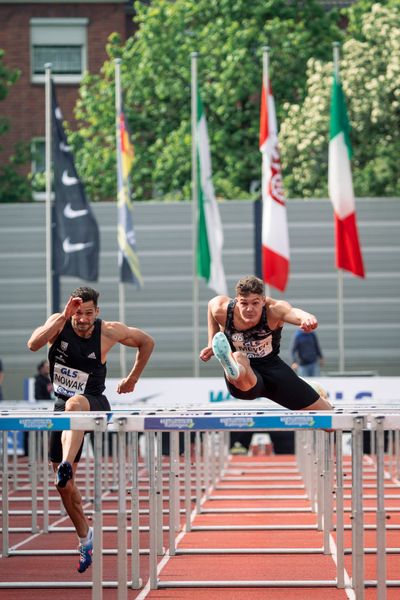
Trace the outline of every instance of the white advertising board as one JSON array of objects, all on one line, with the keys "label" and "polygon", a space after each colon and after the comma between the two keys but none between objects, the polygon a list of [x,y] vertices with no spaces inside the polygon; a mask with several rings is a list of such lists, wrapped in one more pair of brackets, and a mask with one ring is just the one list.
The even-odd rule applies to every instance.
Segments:
[{"label": "white advertising board", "polygon": [[[238,400],[232,397],[227,390],[223,378],[143,378],[139,380],[133,393],[120,394],[116,392],[119,379],[113,378],[107,379],[105,392],[112,406],[123,405],[127,408],[134,407],[142,408],[147,407],[161,408],[168,407],[192,407],[208,405],[216,407],[221,406],[248,407],[249,403],[264,406],[278,406],[274,403],[264,398],[251,401]],[[400,377],[380,377],[320,377],[315,380],[328,392],[330,400],[337,406],[342,404],[397,403],[400,408]],[[33,392],[33,378],[27,380],[25,399],[34,403]]]},{"label": "white advertising board", "polygon": [[[255,404],[277,406],[273,401],[262,398],[252,401],[239,400],[232,397],[227,390],[223,378],[142,378],[137,384],[133,394],[123,395],[117,394],[116,390],[119,379],[107,379],[106,394],[112,406],[120,403],[142,407],[146,406],[159,408],[168,407],[191,407],[208,405],[219,406],[247,406]],[[336,407],[342,403],[393,403],[397,401],[400,408],[400,377],[321,377],[316,380],[328,393],[330,399]]]}]

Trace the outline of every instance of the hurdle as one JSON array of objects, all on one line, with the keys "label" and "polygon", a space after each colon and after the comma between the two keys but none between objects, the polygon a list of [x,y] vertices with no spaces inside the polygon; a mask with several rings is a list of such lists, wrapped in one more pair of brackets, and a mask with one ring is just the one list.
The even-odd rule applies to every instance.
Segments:
[{"label": "hurdle", "polygon": [[[125,428],[156,433],[162,431],[168,431],[174,434],[178,431],[191,432],[216,432],[248,429],[255,430],[290,429],[313,435],[308,452],[313,452],[316,469],[308,480],[314,481],[316,472],[317,478],[322,480],[322,486],[314,486],[317,498],[317,509],[321,515],[319,521],[324,532],[324,553],[329,553],[329,536],[332,529],[332,487],[333,473],[332,469],[334,450],[332,429],[336,435],[336,459],[341,465],[342,453],[342,431],[350,431],[352,436],[352,451],[353,455],[352,468],[352,576],[351,585],[356,592],[358,600],[363,598],[365,586],[376,586],[378,590],[378,599],[383,598],[383,591],[387,585],[398,586],[400,581],[385,581],[385,562],[379,556],[379,567],[376,581],[364,581],[363,505],[362,442],[362,432],[367,428],[372,431],[379,423],[382,428],[385,417],[375,415],[373,411],[362,414],[324,413],[276,413],[271,415],[269,410],[261,416],[262,411],[254,411],[223,413],[216,411],[209,411],[205,414],[198,411],[186,411],[182,414],[165,413],[161,416],[126,417]],[[309,581],[162,581],[157,577],[157,541],[154,536],[150,541],[150,585],[151,589],[171,587],[312,587],[344,586],[343,501],[343,479],[340,466],[336,475],[338,480],[335,489],[337,500],[336,512],[337,516],[336,528],[338,535],[338,547],[337,578],[333,580]],[[383,458],[382,434],[379,434],[377,447],[378,465],[378,487],[377,496],[379,505],[377,522],[378,554],[385,548],[384,535],[385,530],[382,464]],[[391,418],[387,427],[398,428],[397,421]],[[152,511],[156,511],[156,503],[152,502]],[[153,495],[156,488],[155,483],[151,487]],[[156,477],[154,470],[150,475],[152,479]],[[153,446],[150,436],[149,441],[151,450]],[[157,516],[153,513],[153,521],[156,522]],[[171,555],[177,553],[174,546]],[[171,515],[175,511],[171,508]]]},{"label": "hurdle", "polygon": [[[37,412],[16,416],[5,416],[3,412],[0,416],[0,430],[2,434],[2,475],[3,479],[2,502],[2,557],[9,557],[9,498],[8,465],[8,431],[19,431],[46,432],[50,430],[57,431],[70,430],[93,431],[95,440],[94,459],[94,507],[93,530],[94,541],[93,562],[92,596],[93,600],[102,598],[102,523],[101,500],[101,457],[102,443],[101,434],[107,429],[107,417],[102,413],[88,415],[83,413],[76,413],[70,417],[58,414],[39,416]],[[0,582],[0,588],[22,587],[56,587],[51,583],[47,582],[31,583],[25,584],[21,582]],[[32,441],[31,452],[35,455],[34,443],[36,436],[30,436]],[[71,587],[71,582],[63,582],[57,587]],[[36,483],[36,465],[32,465],[35,475],[31,482]],[[32,506],[36,507],[36,496]]]},{"label": "hurdle", "polygon": [[[400,587],[400,580],[386,581],[386,554],[397,549],[386,549],[386,531],[391,527],[386,522],[384,487],[388,471],[385,467],[384,436],[388,430],[391,439],[390,452],[397,451],[400,414],[393,407],[359,406],[327,412],[316,413],[275,410],[189,409],[182,411],[120,410],[108,415],[79,413],[68,416],[34,412],[0,416],[0,428],[2,432],[3,516],[3,556],[9,556],[8,523],[8,491],[9,459],[7,448],[9,431],[47,432],[51,430],[78,429],[95,432],[94,466],[94,554],[92,582],[77,584],[70,582],[40,582],[25,584],[21,582],[0,582],[1,587],[92,587],[92,597],[101,600],[103,587],[118,587],[118,600],[126,600],[128,587],[139,589],[142,584],[139,571],[139,517],[138,434],[144,433],[147,444],[147,463],[149,471],[149,584],[151,589],[181,587],[352,587],[358,600],[363,600],[365,587],[377,587],[377,600],[384,600],[387,587]],[[336,530],[337,565],[336,579],[313,581],[168,581],[160,579],[158,558],[190,551],[179,548],[180,514],[184,513],[185,530],[190,532],[194,515],[202,513],[204,501],[217,486],[229,463],[227,435],[230,431],[260,431],[274,430],[295,430],[297,462],[323,537],[323,547],[307,549],[311,553],[320,552],[330,555],[330,533]],[[119,480],[117,535],[118,540],[117,581],[102,581],[103,531],[107,529],[102,526],[102,454],[107,430],[114,434],[111,469]],[[374,445],[371,463],[376,471],[377,493],[376,548],[368,549],[377,553],[377,580],[365,580],[364,561],[367,550],[364,545],[363,466],[363,433],[366,429],[373,435]],[[344,494],[342,438],[344,432],[350,432],[352,441],[351,488],[352,548],[344,548]],[[168,470],[169,494],[163,497],[163,466],[161,460],[161,434],[169,431],[171,440]],[[127,549],[126,536],[127,526],[126,489],[129,482],[131,489],[131,548]],[[344,556],[352,552],[352,576],[350,582],[345,577]],[[181,431],[184,437],[183,469],[180,463],[178,438]],[[163,500],[169,501],[168,526],[163,525]],[[253,548],[246,552],[278,553],[284,550],[279,548],[265,549]],[[388,464],[390,472],[397,473],[398,461],[390,455]],[[127,556],[130,552],[132,557],[132,574],[128,582]],[[223,548],[217,553],[239,553],[244,549]],[[163,531],[168,530],[168,551],[163,546]],[[46,456],[45,452],[33,448],[34,455]],[[294,554],[301,549],[291,548],[283,551]],[[180,493],[180,480],[183,476],[183,499]],[[333,491],[336,497],[336,509],[333,505]],[[209,553],[209,548],[197,552]],[[336,511],[335,525],[332,516]]]}]

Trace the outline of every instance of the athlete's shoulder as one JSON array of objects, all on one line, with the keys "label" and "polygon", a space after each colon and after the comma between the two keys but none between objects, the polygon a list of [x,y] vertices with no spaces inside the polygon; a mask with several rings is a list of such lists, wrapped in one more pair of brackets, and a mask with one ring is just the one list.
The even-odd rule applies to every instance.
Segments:
[{"label": "athlete's shoulder", "polygon": [[210,300],[209,304],[214,307],[220,307],[227,306],[231,300],[233,299],[225,295],[217,295]]},{"label": "athlete's shoulder", "polygon": [[126,330],[126,326],[122,323],[118,321],[106,321],[102,320],[101,325],[101,332],[104,336],[113,338],[114,339],[119,337],[122,331]]}]

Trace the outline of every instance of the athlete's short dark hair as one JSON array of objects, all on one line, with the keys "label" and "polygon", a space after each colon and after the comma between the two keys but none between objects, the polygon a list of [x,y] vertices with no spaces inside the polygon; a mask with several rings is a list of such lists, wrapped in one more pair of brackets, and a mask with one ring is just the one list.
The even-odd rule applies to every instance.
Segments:
[{"label": "athlete's short dark hair", "polygon": [[83,302],[93,301],[94,306],[97,307],[98,302],[99,292],[93,288],[87,287],[78,287],[71,293],[71,297],[77,298],[81,298]]},{"label": "athlete's short dark hair", "polygon": [[235,290],[236,290],[236,295],[246,296],[251,294],[264,295],[264,282],[260,279],[255,276],[245,276],[237,282]]}]

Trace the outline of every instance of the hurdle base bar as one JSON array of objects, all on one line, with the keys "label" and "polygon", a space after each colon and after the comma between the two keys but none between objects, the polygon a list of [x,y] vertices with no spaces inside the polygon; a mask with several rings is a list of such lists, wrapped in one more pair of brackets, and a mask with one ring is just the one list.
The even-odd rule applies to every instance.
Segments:
[{"label": "hurdle base bar", "polygon": [[283,580],[279,581],[273,580],[263,580],[259,581],[255,580],[241,581],[234,581],[230,580],[222,581],[211,580],[207,581],[157,581],[157,589],[166,588],[185,588],[189,587],[204,588],[214,587],[217,588],[227,587],[231,588],[242,587],[262,587],[281,588],[313,587],[317,588],[322,587],[337,587],[337,580],[320,580],[322,581],[309,580],[287,581]]},{"label": "hurdle base bar", "polygon": [[297,530],[318,530],[318,526],[310,524],[310,525],[295,524],[291,525],[281,525],[277,524],[275,525],[227,525],[223,526],[213,525],[196,525],[191,527],[191,532],[200,531],[267,531],[284,530],[288,531]]},{"label": "hurdle base bar", "polygon": [[[10,549],[8,555],[9,557],[14,556],[55,556],[53,555],[64,556],[77,555],[77,551],[69,549],[59,550],[52,549],[44,550],[14,550]],[[102,552],[103,556],[106,555],[118,555],[118,549],[103,549]],[[139,549],[139,555],[149,555],[149,549],[143,548]],[[127,553],[128,556],[132,554],[132,550],[128,548]]]},{"label": "hurdle base bar", "polygon": [[[386,580],[385,583],[387,587],[400,587],[400,580]],[[377,587],[377,583],[379,583],[375,580],[365,580],[364,583],[365,587]]]},{"label": "hurdle base bar", "polygon": [[[37,589],[41,588],[52,589],[60,589],[64,588],[69,589],[76,589],[83,588],[90,589],[94,586],[92,582],[75,582],[71,581],[63,582],[52,582],[40,581],[36,582],[31,581],[27,582],[0,582],[0,589]],[[102,588],[118,588],[118,581],[102,581]],[[140,589],[132,586],[132,581],[127,581],[127,588],[132,589]],[[140,588],[144,585],[141,579],[139,579]]]},{"label": "hurdle base bar", "polygon": [[281,548],[200,548],[202,549],[194,548],[176,548],[175,554],[185,555],[220,554],[324,554],[324,547],[314,548],[285,548],[279,547]]}]

